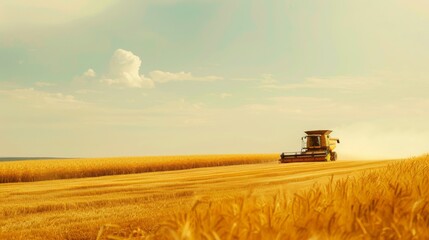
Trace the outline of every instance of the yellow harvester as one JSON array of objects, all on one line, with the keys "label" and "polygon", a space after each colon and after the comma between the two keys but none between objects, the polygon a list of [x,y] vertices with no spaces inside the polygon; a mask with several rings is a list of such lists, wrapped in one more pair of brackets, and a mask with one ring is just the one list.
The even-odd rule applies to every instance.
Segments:
[{"label": "yellow harvester", "polygon": [[301,162],[327,161],[335,161],[337,158],[337,153],[333,151],[335,148],[337,143],[341,143],[338,138],[331,138],[329,134],[333,131],[330,130],[313,130],[304,132],[308,135],[302,137],[302,148],[300,152],[285,152],[281,153],[279,161],[280,163]]}]

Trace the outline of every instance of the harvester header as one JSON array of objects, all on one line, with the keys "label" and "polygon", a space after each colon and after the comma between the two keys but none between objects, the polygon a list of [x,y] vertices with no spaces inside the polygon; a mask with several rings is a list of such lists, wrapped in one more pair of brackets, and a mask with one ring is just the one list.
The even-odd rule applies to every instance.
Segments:
[{"label": "harvester header", "polygon": [[334,150],[337,143],[340,143],[339,139],[330,137],[331,130],[313,130],[309,131],[305,131],[306,136],[302,137],[302,147],[300,152],[285,152],[281,153],[279,161],[281,163],[298,162],[333,161],[337,161],[337,154]]}]

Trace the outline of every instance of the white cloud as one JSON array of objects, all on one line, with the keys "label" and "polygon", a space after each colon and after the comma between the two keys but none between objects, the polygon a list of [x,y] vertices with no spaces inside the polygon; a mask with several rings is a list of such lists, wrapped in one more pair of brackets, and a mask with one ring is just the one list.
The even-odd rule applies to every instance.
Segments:
[{"label": "white cloud", "polygon": [[83,73],[83,76],[86,77],[96,77],[96,72],[92,69],[91,68],[89,69]]},{"label": "white cloud", "polygon": [[75,77],[73,80],[74,83],[82,84],[86,84],[96,79],[97,74],[96,73],[92,68],[90,68],[84,72],[80,75]]},{"label": "white cloud", "polygon": [[194,76],[189,72],[176,72],[178,73],[166,72],[158,70],[150,72],[150,78],[159,83],[164,83],[172,81],[213,81],[220,80],[224,79],[222,77],[214,76],[206,76],[198,77]]},{"label": "white cloud", "polygon": [[[115,50],[115,52],[110,61],[108,73],[99,81],[109,85],[115,85],[123,87],[140,88],[153,88],[156,83],[164,83],[176,81],[214,81],[223,79],[222,77],[210,75],[208,76],[194,76],[192,73],[183,71],[174,73],[166,71],[157,70],[149,72],[149,78],[139,74],[142,61],[138,56],[129,51],[121,49]],[[90,68],[83,76],[95,76],[95,72]]]},{"label": "white cloud", "polygon": [[110,61],[109,69],[108,73],[101,81],[109,85],[116,85],[125,87],[138,88],[150,88],[154,87],[153,80],[145,77],[139,74],[140,67],[142,62],[138,56],[134,55],[131,51],[127,51],[122,49],[115,50],[115,52]]}]

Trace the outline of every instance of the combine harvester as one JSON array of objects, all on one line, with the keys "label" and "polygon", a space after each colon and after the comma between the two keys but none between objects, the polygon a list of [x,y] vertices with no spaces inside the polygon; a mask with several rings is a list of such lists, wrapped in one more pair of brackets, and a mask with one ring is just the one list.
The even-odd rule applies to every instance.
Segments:
[{"label": "combine harvester", "polygon": [[302,138],[302,147],[301,152],[285,152],[281,153],[279,161],[280,163],[303,162],[333,161],[337,160],[337,153],[333,151],[336,147],[336,143],[340,143],[339,138],[331,138],[329,134],[333,131],[329,130],[314,130],[312,131],[304,131],[307,135]]}]

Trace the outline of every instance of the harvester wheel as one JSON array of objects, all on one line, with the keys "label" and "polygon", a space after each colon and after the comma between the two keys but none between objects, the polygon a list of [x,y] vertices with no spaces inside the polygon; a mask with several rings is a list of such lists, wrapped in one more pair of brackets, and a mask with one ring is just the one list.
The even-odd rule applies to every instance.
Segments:
[{"label": "harvester wheel", "polygon": [[331,155],[331,161],[336,161],[337,159],[337,153],[336,152],[332,152]]},{"label": "harvester wheel", "polygon": [[332,161],[331,159],[332,159],[330,152],[329,154],[328,152],[325,158],[326,163],[327,162]]}]

